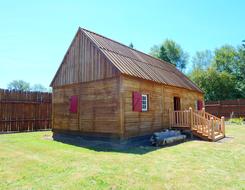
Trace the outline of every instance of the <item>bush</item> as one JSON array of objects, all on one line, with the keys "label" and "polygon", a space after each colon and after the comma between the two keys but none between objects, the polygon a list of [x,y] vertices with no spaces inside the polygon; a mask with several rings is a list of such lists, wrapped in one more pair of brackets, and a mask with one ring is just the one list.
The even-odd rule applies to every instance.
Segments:
[{"label": "bush", "polygon": [[240,117],[241,118],[233,118],[229,119],[229,123],[233,124],[242,125],[243,125],[244,121],[244,118]]}]

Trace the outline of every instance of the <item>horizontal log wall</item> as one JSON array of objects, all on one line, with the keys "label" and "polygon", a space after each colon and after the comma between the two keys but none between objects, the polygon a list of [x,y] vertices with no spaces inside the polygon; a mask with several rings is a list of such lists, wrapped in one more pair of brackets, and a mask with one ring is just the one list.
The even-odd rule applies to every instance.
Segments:
[{"label": "horizontal log wall", "polygon": [[[147,134],[169,127],[169,111],[173,111],[174,104],[173,102],[174,96],[180,97],[181,109],[189,109],[191,106],[194,110],[195,102],[199,99],[203,99],[203,94],[185,89],[168,86],[141,79],[120,75],[122,76],[95,81],[57,87],[53,88],[53,128],[54,132],[70,132],[103,136],[115,136],[125,138]],[[132,109],[132,93],[136,91],[149,95],[149,111],[145,112],[134,112]],[[75,95],[79,97],[78,113],[73,113],[69,112],[70,98]]]},{"label": "horizontal log wall", "polygon": [[[124,136],[127,137],[142,135],[156,131],[169,127],[169,111],[173,111],[174,105],[174,96],[180,97],[181,110],[188,109],[190,107],[195,108],[195,102],[199,99],[203,100],[203,94],[185,89],[160,84],[148,81],[127,76],[122,77],[121,91],[122,95],[123,120],[124,130],[125,128]],[[145,112],[134,112],[132,109],[132,93],[135,91],[139,92],[142,94],[148,94],[149,100],[149,111]]]},{"label": "horizontal log wall", "polygon": [[0,88],[0,133],[10,132],[33,131],[47,129],[51,129],[51,119],[52,97],[51,93],[29,92],[2,90]]},{"label": "horizontal log wall", "polygon": [[[120,134],[119,101],[119,97],[118,88],[119,78],[112,78],[110,79],[105,79],[94,82],[90,82],[73,85],[69,85],[61,87],[54,88],[53,93],[53,121],[54,119],[53,128],[54,132],[57,131],[71,131],[79,133],[102,134],[107,134],[119,136]],[[69,110],[69,103],[70,97],[76,95],[77,95],[79,100],[78,111],[77,113],[71,113]]]},{"label": "horizontal log wall", "polygon": [[208,112],[218,117],[224,116],[227,119],[233,117],[233,118],[240,117],[245,117],[245,99],[239,99],[235,100],[231,100],[215,101],[207,101],[205,104],[205,108],[206,112]]}]

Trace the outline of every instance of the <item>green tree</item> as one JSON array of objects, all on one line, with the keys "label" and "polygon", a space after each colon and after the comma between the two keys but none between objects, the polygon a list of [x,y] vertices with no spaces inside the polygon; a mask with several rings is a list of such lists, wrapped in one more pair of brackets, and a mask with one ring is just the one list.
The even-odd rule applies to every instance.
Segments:
[{"label": "green tree", "polygon": [[30,84],[22,80],[14,80],[8,84],[8,89],[13,90],[28,91],[30,90]]},{"label": "green tree", "polygon": [[182,71],[186,68],[186,64],[188,63],[188,57],[189,59],[188,53],[184,52],[184,51],[179,44],[178,45],[175,41],[167,39],[167,40],[164,41],[163,46],[165,47],[167,54],[168,58],[169,58],[171,63],[177,67],[178,69]]},{"label": "green tree", "polygon": [[211,64],[213,57],[212,52],[209,50],[206,50],[202,51],[197,51],[193,57],[192,59],[193,69],[207,69]]},{"label": "green tree", "polygon": [[195,70],[192,74],[190,78],[194,82],[204,91],[205,95],[205,100],[217,100],[232,99],[237,96],[238,93],[236,87],[235,82],[236,84],[234,77],[225,71],[221,72],[219,72],[214,68],[210,68],[206,70]]},{"label": "green tree", "polygon": [[161,46],[159,52],[159,59],[169,62],[171,62],[171,61],[168,57],[166,50],[164,46]]},{"label": "green tree", "polygon": [[129,45],[129,47],[133,49],[134,47],[133,43],[131,42]]},{"label": "green tree", "polygon": [[38,84],[34,84],[31,89],[32,91],[41,92],[46,92],[49,90],[43,86],[44,85]]},{"label": "green tree", "polygon": [[237,71],[235,75],[237,82],[236,87],[237,85],[237,89],[240,93],[240,98],[245,98],[245,46],[241,45],[242,46],[238,47],[238,51],[239,59],[237,67]]},{"label": "green tree", "polygon": [[233,46],[229,45],[225,45],[220,48],[216,49],[214,54],[213,66],[216,67],[217,70],[221,72],[224,71],[228,72],[229,73],[235,74],[237,71],[237,67],[239,59],[238,53],[236,49]]},{"label": "green tree", "polygon": [[154,57],[159,58],[160,56],[160,46],[156,45],[155,45],[151,47],[150,52],[149,54]]},{"label": "green tree", "polygon": [[159,46],[155,45],[151,48],[150,53],[150,55],[171,63],[176,66],[179,70],[183,71],[186,67],[186,65],[188,61],[189,56],[188,55],[181,47],[181,46],[174,41],[172,40],[166,39],[163,43],[163,44]]},{"label": "green tree", "polygon": [[[244,43],[236,48],[229,45],[225,45],[215,50],[213,58],[209,57],[207,53],[200,55],[198,52],[193,59],[193,63],[194,67],[189,77],[205,92],[205,98],[208,100],[217,100],[230,99],[245,98],[245,48]],[[203,68],[202,65],[206,65],[206,63],[210,64],[211,61],[213,63],[207,68]],[[203,57],[200,59],[198,58]]]}]

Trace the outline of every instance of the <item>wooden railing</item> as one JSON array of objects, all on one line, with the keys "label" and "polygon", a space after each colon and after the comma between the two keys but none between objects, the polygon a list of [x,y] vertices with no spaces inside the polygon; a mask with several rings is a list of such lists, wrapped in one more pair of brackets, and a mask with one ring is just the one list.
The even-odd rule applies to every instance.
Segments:
[{"label": "wooden railing", "polygon": [[206,112],[204,108],[200,111],[193,111],[190,107],[189,110],[177,111],[173,111],[169,113],[170,119],[169,117],[170,123],[170,127],[177,128],[189,128],[194,132],[200,136],[211,140],[214,141],[217,139],[225,136],[225,130],[224,117],[219,118],[212,115]]}]

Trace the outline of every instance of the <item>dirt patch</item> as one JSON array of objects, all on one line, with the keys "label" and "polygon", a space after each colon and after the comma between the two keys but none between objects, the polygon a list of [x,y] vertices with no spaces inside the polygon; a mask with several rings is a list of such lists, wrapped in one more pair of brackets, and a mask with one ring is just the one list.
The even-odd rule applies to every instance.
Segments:
[{"label": "dirt patch", "polygon": [[225,143],[230,141],[234,139],[234,137],[230,136],[226,136],[226,137],[216,142],[219,143]]}]

